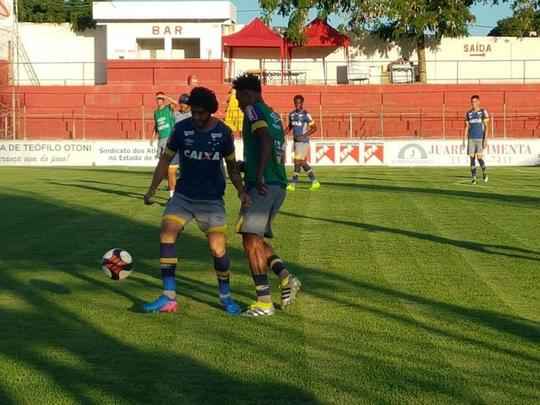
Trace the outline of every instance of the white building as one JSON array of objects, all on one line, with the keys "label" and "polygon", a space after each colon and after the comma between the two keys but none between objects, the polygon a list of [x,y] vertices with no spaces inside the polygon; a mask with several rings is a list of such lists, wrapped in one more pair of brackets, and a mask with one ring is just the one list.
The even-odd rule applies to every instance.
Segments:
[{"label": "white building", "polygon": [[229,1],[128,1],[119,0],[108,2],[93,2],[93,16],[99,25],[106,26],[107,50],[107,56],[108,60],[123,59],[180,59],[189,58],[212,59],[221,59],[222,55],[221,38],[224,27],[236,23],[236,7]]},{"label": "white building", "polygon": [[0,0],[0,60],[7,60],[9,56],[9,45],[12,40],[13,16],[13,0]]},{"label": "white building", "polygon": [[[237,14],[235,6],[229,1],[156,1],[116,0],[93,3],[93,15],[98,25],[97,29],[74,33],[69,24],[52,24],[20,23],[17,30],[20,40],[16,78],[18,84],[63,85],[87,85],[107,83],[107,60],[175,60],[190,59],[219,60],[223,57],[222,36],[239,30],[243,27],[236,24]],[[517,38],[471,37],[469,38],[443,39],[440,45],[427,52],[427,74],[429,83],[540,83],[540,38]],[[388,65],[403,56],[416,63],[416,55],[410,46],[390,46],[374,39],[369,39],[357,47],[349,49],[350,60],[347,64],[345,49],[298,49],[293,52],[292,70],[299,83],[323,84],[325,76],[328,84],[338,83],[345,67],[354,73],[359,84],[379,84],[389,82]],[[232,77],[246,71],[281,72],[279,50],[243,49],[235,51],[231,67]],[[0,59],[9,59],[9,45],[12,40],[13,14],[3,17],[0,9]],[[0,0],[8,10],[12,10],[14,0]]]}]

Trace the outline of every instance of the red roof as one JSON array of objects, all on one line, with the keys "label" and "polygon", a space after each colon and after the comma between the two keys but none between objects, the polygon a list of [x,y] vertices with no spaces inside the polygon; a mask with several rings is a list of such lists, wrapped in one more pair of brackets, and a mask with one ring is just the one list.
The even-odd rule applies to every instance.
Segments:
[{"label": "red roof", "polygon": [[283,44],[283,39],[279,34],[273,31],[258,18],[256,18],[244,27],[238,32],[223,37],[223,47],[238,47],[269,48],[282,48]]},{"label": "red roof", "polygon": [[302,46],[305,47],[350,47],[350,41],[349,37],[341,33],[332,27],[323,19],[316,18],[305,27],[304,34],[305,41]]},{"label": "red roof", "polygon": [[0,16],[8,17],[10,14],[10,12],[4,1],[5,0],[0,0]]}]

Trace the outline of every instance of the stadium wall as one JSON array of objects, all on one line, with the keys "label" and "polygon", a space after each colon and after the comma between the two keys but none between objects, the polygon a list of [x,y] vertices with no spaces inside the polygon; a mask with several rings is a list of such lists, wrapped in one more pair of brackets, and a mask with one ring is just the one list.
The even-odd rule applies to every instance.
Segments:
[{"label": "stadium wall", "polygon": [[9,83],[9,62],[6,60],[0,60],[0,89],[2,89],[2,87],[7,87]]},{"label": "stadium wall", "polygon": [[223,62],[220,60],[211,61],[195,59],[189,59],[187,60],[166,61],[152,60],[108,60],[107,65],[108,83],[121,85],[127,83],[161,85],[174,85],[180,83],[188,84],[191,82],[201,82],[208,85],[215,84],[222,84],[224,80],[223,73]]},{"label": "stadium wall", "polygon": [[[383,85],[376,86],[267,86],[264,90],[266,101],[285,117],[291,107],[294,94],[303,94],[306,99],[306,107],[312,114],[319,128],[315,138],[392,139],[451,139],[461,137],[463,132],[463,119],[471,94],[479,94],[485,107],[491,112],[494,124],[492,135],[504,138],[540,138],[540,85]],[[16,139],[149,139],[153,129],[152,113],[155,106],[154,93],[161,90],[175,96],[190,90],[188,86],[140,84],[136,85],[20,87],[16,89],[18,107]],[[223,116],[226,98],[230,87],[225,85],[210,85],[217,93],[221,107],[219,114]],[[9,88],[0,93],[0,103],[11,106],[12,94]],[[0,138],[10,137],[13,133],[3,134],[0,127]]]},{"label": "stadium wall", "polygon": [[[312,142],[309,159],[312,164],[319,166],[467,166],[469,162],[465,147],[460,141],[434,140],[383,141],[379,140],[347,141],[332,139]],[[151,146],[148,141],[0,141],[0,166],[123,166],[154,167],[157,163],[155,146]],[[510,140],[492,139],[485,154],[486,160],[490,166],[540,165],[540,140],[536,139]],[[237,159],[243,159],[242,141],[236,140]],[[292,144],[288,142],[287,164],[292,165]]]}]

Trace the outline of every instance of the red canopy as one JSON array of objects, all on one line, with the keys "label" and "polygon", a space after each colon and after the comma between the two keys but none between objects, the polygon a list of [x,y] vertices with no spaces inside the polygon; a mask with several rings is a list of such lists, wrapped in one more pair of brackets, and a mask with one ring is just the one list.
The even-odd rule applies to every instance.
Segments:
[{"label": "red canopy", "polygon": [[223,47],[231,47],[277,48],[281,49],[283,46],[283,39],[279,34],[273,31],[258,18],[256,18],[239,31],[230,35],[223,37]]},{"label": "red canopy", "polygon": [[302,47],[343,47],[348,48],[350,45],[350,41],[349,37],[341,33],[329,25],[326,20],[316,18],[305,27],[304,34],[305,41]]}]

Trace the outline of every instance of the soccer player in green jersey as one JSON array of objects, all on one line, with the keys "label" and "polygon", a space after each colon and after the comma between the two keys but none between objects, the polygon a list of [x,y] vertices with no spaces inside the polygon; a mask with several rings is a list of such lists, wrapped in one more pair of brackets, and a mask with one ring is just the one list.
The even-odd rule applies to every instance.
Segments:
[{"label": "soccer player in green jersey", "polygon": [[[158,92],[156,96],[157,109],[154,112],[154,131],[151,143],[152,146],[156,137],[158,139],[157,158],[160,159],[166,149],[167,143],[174,130],[176,124],[173,105],[175,107],[178,103],[172,98],[167,96],[162,92]],[[168,170],[168,179],[169,197],[172,198],[175,188],[176,183],[177,165],[172,164]]]},{"label": "soccer player in green jersey", "polygon": [[243,131],[245,183],[252,203],[241,209],[237,230],[242,235],[243,244],[255,284],[257,300],[243,315],[252,317],[273,315],[275,311],[272,301],[267,273],[270,268],[279,277],[281,290],[281,305],[283,309],[293,302],[301,286],[300,281],[288,271],[281,258],[276,255],[272,247],[264,238],[272,238],[272,223],[286,197],[287,177],[284,163],[285,159],[285,134],[280,116],[263,102],[261,83],[257,76],[247,74],[237,78],[233,84],[241,108],[244,113]]}]

